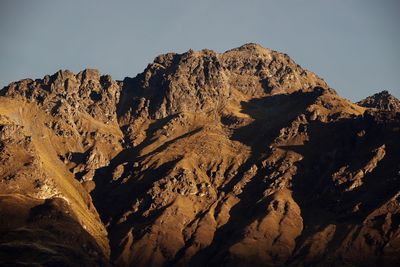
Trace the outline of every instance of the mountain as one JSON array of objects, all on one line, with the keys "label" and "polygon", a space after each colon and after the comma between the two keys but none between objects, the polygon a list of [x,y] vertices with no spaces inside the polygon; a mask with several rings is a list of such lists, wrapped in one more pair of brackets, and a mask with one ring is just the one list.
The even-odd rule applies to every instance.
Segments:
[{"label": "mountain", "polygon": [[400,112],[353,103],[341,97],[315,74],[302,68],[286,55],[254,44],[248,44],[222,53],[205,50],[160,55],[137,77],[117,81],[94,70],[85,70],[77,74],[64,70],[37,80],[28,79],[12,83],[0,91],[0,264],[7,266],[161,266],[397,266],[400,261],[400,139]]},{"label": "mountain", "polygon": [[386,90],[368,97],[362,100],[357,103],[358,105],[370,108],[376,108],[376,109],[392,111],[400,112],[400,100],[399,100],[393,96],[387,91]]}]

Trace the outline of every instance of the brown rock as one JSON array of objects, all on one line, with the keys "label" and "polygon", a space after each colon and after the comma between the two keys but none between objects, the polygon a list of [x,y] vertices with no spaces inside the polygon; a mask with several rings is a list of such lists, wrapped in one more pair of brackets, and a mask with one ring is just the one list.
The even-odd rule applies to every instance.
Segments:
[{"label": "brown rock", "polygon": [[395,100],[385,92],[356,104],[342,98],[315,74],[302,68],[286,55],[254,44],[247,44],[222,53],[205,50],[160,55],[138,76],[118,81],[95,70],[85,70],[77,74],[64,70],[34,81],[28,79],[13,83],[0,91],[0,265],[9,265],[21,260],[32,265],[99,266],[110,264],[120,266],[397,266],[399,261],[400,180],[399,175],[400,119]]}]

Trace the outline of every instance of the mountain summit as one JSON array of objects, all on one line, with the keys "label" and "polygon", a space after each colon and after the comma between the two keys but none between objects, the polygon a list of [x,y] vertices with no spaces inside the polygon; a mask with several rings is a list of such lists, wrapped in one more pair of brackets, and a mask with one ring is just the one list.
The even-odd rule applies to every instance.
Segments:
[{"label": "mountain summit", "polygon": [[44,266],[397,266],[400,258],[400,176],[399,153],[400,113],[394,111],[394,104],[375,105],[390,97],[374,96],[369,100],[355,104],[341,97],[318,76],[295,63],[289,56],[254,44],[247,44],[223,53],[206,50],[161,54],[137,76],[119,81],[90,69],[75,74],[66,70],[35,80],[27,79],[9,84],[0,93],[0,265],[11,266],[33,265]]},{"label": "mountain summit", "polygon": [[391,95],[388,91],[384,90],[384,91],[377,93],[362,100],[357,103],[361,106],[383,110],[400,112],[400,100]]}]

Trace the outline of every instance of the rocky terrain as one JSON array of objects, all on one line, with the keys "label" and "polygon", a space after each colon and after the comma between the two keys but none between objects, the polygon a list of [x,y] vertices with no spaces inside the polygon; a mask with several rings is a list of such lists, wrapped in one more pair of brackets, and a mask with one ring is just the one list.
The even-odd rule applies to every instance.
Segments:
[{"label": "rocky terrain", "polygon": [[381,92],[380,92],[368,97],[367,98],[362,100],[357,103],[358,105],[370,108],[375,108],[381,110],[400,112],[400,100],[399,100],[393,96],[387,91],[386,90]]},{"label": "rocky terrain", "polygon": [[385,91],[355,104],[341,97],[318,76],[302,68],[286,55],[254,44],[248,44],[222,53],[205,50],[160,55],[137,77],[117,81],[94,70],[85,70],[77,74],[65,70],[37,80],[27,79],[12,83],[0,91],[0,266],[398,266],[400,262],[400,126],[399,101]]}]

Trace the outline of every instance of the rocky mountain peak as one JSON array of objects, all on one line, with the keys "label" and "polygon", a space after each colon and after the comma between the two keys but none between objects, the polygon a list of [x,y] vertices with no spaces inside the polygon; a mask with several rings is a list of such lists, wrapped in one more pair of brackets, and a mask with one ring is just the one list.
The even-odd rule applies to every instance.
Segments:
[{"label": "rocky mountain peak", "polygon": [[253,53],[264,54],[272,53],[273,51],[273,50],[266,48],[265,48],[258,44],[254,43],[248,43],[241,46],[227,51],[227,52],[232,51],[251,52]]},{"label": "rocky mountain peak", "polygon": [[240,96],[244,98],[260,97],[268,95],[292,93],[296,91],[311,92],[316,87],[328,89],[328,85],[320,78],[313,73],[302,68],[286,55],[260,46],[256,44],[247,44],[220,54],[208,49],[197,51],[190,50],[184,54],[169,53],[159,56],[140,74],[133,79],[126,79],[123,84],[123,89],[122,93],[129,106],[121,107],[121,110],[134,114],[156,118],[161,118],[181,112],[217,112],[222,109],[229,99]]},{"label": "rocky mountain peak", "polygon": [[380,92],[366,98],[362,100],[357,103],[358,105],[370,108],[375,108],[381,110],[400,112],[400,100],[395,97],[388,92],[390,91],[385,90]]},{"label": "rocky mountain peak", "polygon": [[68,70],[60,70],[52,75],[47,75],[42,79],[38,79],[34,80],[28,79],[13,83],[5,87],[1,92],[2,95],[10,97],[22,97],[27,100],[41,105],[47,112],[55,112],[65,108],[70,115],[77,114],[77,112],[83,112],[101,119],[105,122],[112,120],[116,121],[116,112],[115,108],[119,100],[120,89],[116,82],[112,79],[110,75],[100,75],[99,71],[95,69],[87,69],[75,74]]},{"label": "rocky mountain peak", "polygon": [[[12,83],[0,92],[0,266],[16,266],[15,262],[31,266],[272,266],[398,266],[400,246],[400,190],[399,141],[400,113],[379,111],[357,105],[341,97],[318,76],[295,63],[288,55],[252,43],[220,53],[207,49],[182,53],[168,53],[158,56],[137,77],[116,81],[92,68],[76,73],[64,70],[37,80],[27,79]],[[393,109],[395,100],[385,91],[364,102]]]}]

